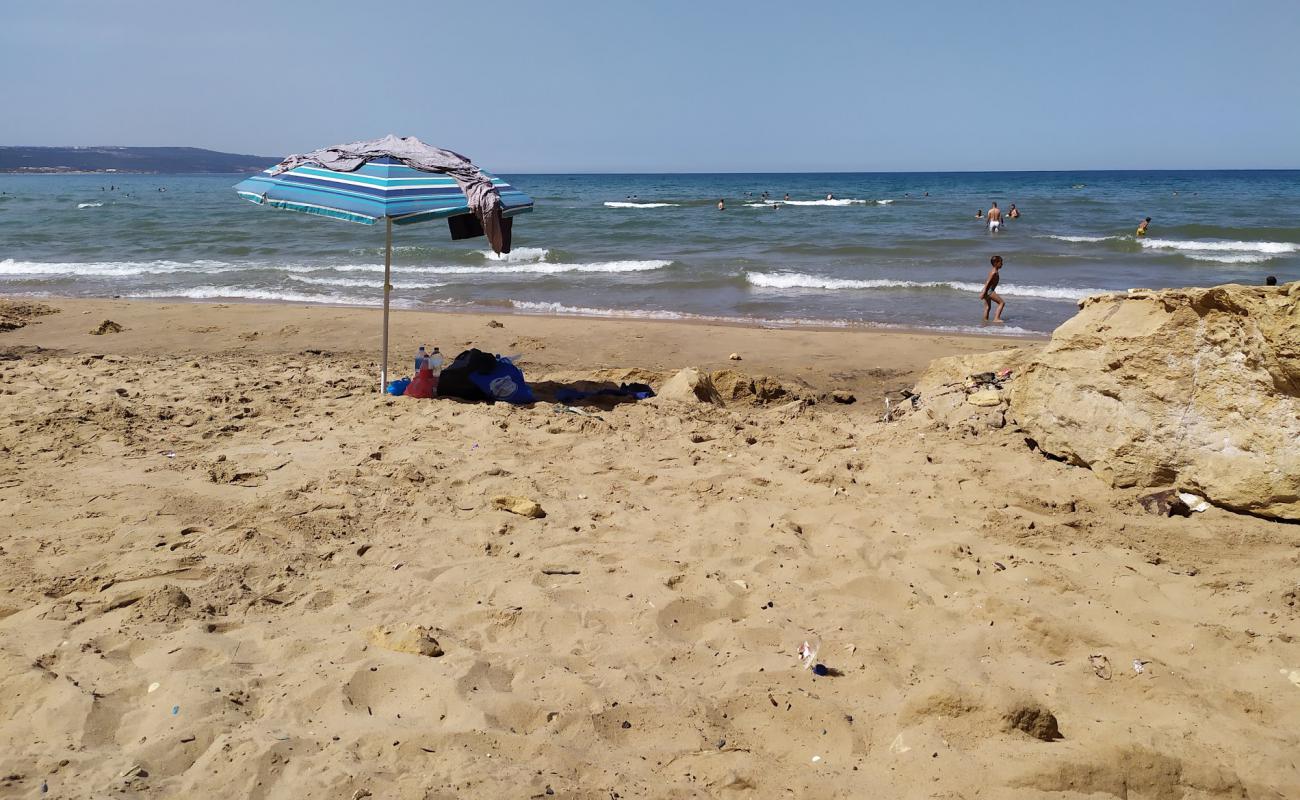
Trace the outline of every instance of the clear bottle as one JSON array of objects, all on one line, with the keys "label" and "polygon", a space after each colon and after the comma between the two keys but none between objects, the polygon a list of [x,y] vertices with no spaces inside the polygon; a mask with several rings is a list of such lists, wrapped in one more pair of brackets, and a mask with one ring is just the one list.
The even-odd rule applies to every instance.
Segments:
[{"label": "clear bottle", "polygon": [[418,375],[428,358],[425,346],[421,345],[418,350],[415,359],[414,372]]},{"label": "clear bottle", "polygon": [[440,372],[445,360],[438,347],[434,346],[432,353],[428,358],[429,367],[435,375]]}]

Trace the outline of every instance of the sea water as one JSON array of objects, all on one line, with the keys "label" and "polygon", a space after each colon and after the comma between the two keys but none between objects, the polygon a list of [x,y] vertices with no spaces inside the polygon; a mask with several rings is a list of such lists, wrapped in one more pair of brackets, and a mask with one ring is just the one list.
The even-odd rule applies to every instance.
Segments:
[{"label": "sea water", "polygon": [[[766,325],[895,326],[958,331],[982,330],[980,292],[993,253],[1006,259],[999,291],[1007,302],[1005,333],[1045,333],[1069,317],[1086,294],[1142,287],[1200,286],[1300,279],[1300,171],[1134,172],[634,175],[519,175],[506,178],[536,199],[536,210],[516,220],[512,253],[495,257],[482,239],[452,243],[442,221],[394,229],[394,304],[409,308],[674,319],[709,318]],[[259,207],[240,199],[231,188],[241,176],[96,175],[0,175],[0,293],[11,294],[378,305],[382,300],[383,229]],[[993,202],[1022,211],[995,236],[975,214]],[[1133,234],[1146,215],[1154,219],[1146,239]]]}]

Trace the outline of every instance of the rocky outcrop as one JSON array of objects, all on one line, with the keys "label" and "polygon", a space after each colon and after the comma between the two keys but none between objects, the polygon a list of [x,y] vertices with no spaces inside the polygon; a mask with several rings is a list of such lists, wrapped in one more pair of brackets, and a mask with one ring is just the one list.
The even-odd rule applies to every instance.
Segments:
[{"label": "rocky outcrop", "polygon": [[1274,518],[1300,520],[1300,282],[1277,287],[1226,286],[1099,295],[1081,301],[1079,313],[1055,331],[1051,340],[1008,385],[1011,415],[1044,452],[1090,468],[1115,487],[1173,487],[1201,495],[1220,507]]}]

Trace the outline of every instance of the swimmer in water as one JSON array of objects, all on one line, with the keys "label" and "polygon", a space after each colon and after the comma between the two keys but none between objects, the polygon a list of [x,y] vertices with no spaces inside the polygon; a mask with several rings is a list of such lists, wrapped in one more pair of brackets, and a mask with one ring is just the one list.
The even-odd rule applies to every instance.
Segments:
[{"label": "swimmer in water", "polygon": [[790,196],[788,192],[784,194],[784,201],[788,201],[790,200]]},{"label": "swimmer in water", "polygon": [[1004,262],[1000,255],[993,255],[990,260],[991,268],[980,295],[985,307],[984,322],[990,322],[989,316],[993,302],[997,304],[997,309],[996,313],[991,321],[998,324],[1003,324],[1001,317],[1006,304],[995,291],[1000,281],[1000,270]]},{"label": "swimmer in water", "polygon": [[725,199],[719,199],[717,206],[718,211],[726,211],[725,203]]},{"label": "swimmer in water", "polygon": [[987,216],[989,233],[999,233],[1002,225],[1002,214],[996,202],[994,202],[988,212]]},{"label": "swimmer in water", "polygon": [[983,219],[984,217],[984,213],[983,209],[979,209],[976,214],[975,217],[977,219]]},{"label": "swimmer in water", "polygon": [[1135,232],[1135,236],[1140,237],[1145,237],[1148,231],[1148,228],[1151,221],[1151,217],[1146,217],[1139,225]]},{"label": "swimmer in water", "polygon": [[833,195],[832,193],[828,193],[825,199],[829,201],[834,199]]},{"label": "swimmer in water", "polygon": [[1015,219],[1019,218],[1020,214],[1015,204],[1013,203],[1009,206],[1008,215],[1008,219]]}]

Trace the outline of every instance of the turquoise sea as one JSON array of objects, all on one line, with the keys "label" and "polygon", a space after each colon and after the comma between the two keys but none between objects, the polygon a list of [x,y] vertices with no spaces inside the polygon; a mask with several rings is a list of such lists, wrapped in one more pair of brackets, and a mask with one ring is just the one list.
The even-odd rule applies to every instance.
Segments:
[{"label": "turquoise sea", "polygon": [[[1005,257],[1001,292],[1008,303],[1006,333],[1047,332],[1071,315],[1078,299],[1090,293],[1142,287],[1198,286],[1300,279],[1300,171],[593,175],[510,175],[506,179],[537,199],[536,211],[517,220],[513,253],[493,258],[482,239],[452,243],[442,222],[395,230],[394,303],[402,307],[526,313],[665,318],[716,318],[770,325],[891,326],[981,331],[979,291],[993,253]],[[383,229],[261,208],[239,199],[231,188],[240,175],[0,175],[0,294],[251,300],[370,305],[381,301]],[[1023,214],[995,236],[974,215],[994,202]],[[1145,215],[1153,218],[1149,237],[1137,240],[1133,231]]]}]

